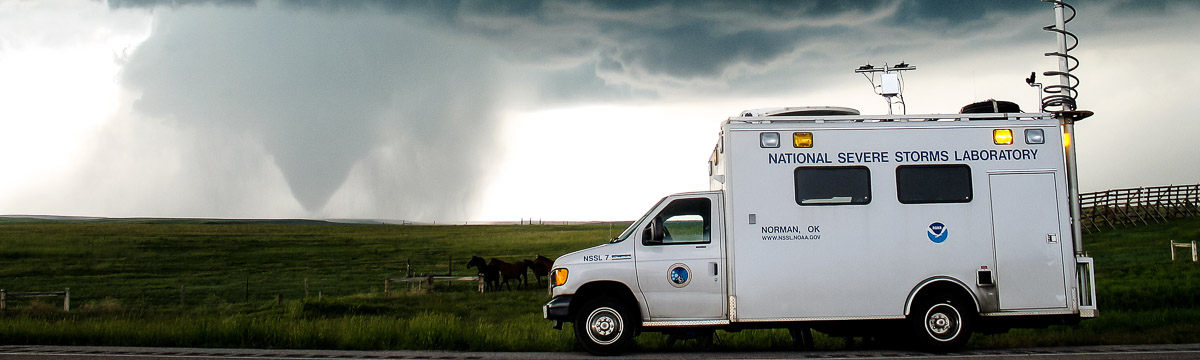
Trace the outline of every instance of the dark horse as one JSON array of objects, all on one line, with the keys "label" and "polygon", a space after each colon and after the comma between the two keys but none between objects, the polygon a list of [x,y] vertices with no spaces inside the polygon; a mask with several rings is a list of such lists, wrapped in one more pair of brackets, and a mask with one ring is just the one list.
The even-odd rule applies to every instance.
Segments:
[{"label": "dark horse", "polygon": [[539,254],[534,260],[524,260],[525,265],[530,269],[533,274],[538,285],[541,285],[540,279],[547,276],[553,264],[552,260]]},{"label": "dark horse", "polygon": [[485,291],[498,291],[500,284],[500,274],[498,269],[486,263],[484,259],[478,256],[473,256],[467,264],[467,268],[471,268],[474,267],[478,269],[479,274],[483,279],[485,286]]},{"label": "dark horse", "polygon": [[527,282],[527,269],[525,264],[521,262],[515,264],[511,264],[494,258],[492,258],[488,265],[499,270],[501,277],[501,285],[507,285],[509,290],[511,290],[511,285],[507,282],[511,279],[520,279],[518,286],[519,288],[523,288]]}]

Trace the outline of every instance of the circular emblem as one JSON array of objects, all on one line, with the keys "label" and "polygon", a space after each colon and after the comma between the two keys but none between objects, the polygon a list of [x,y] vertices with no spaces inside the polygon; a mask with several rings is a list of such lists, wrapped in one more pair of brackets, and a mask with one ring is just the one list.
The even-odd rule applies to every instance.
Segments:
[{"label": "circular emblem", "polygon": [[687,286],[690,282],[690,269],[687,265],[680,263],[676,263],[671,266],[668,271],[668,279],[672,286],[679,288]]},{"label": "circular emblem", "polygon": [[948,235],[948,230],[947,226],[939,222],[935,222],[930,224],[927,231],[927,235],[930,240],[935,243],[942,243],[947,239]]}]

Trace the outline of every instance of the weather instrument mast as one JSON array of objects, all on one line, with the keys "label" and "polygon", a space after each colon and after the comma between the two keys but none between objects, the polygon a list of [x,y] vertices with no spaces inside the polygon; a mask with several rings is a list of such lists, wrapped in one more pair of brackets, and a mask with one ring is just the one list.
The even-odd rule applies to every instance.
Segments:
[{"label": "weather instrument mast", "polygon": [[1043,54],[1049,57],[1057,57],[1059,69],[1043,72],[1043,75],[1049,77],[1057,76],[1060,84],[1044,86],[1036,82],[1034,73],[1025,81],[1032,87],[1037,88],[1041,98],[1040,105],[1042,111],[1051,113],[1060,120],[1063,127],[1064,148],[1071,204],[1070,205],[1075,251],[1076,255],[1083,255],[1081,226],[1080,222],[1081,208],[1079,201],[1079,192],[1076,148],[1077,144],[1074,129],[1074,123],[1093,115],[1093,111],[1077,110],[1077,103],[1079,78],[1070,73],[1079,66],[1079,60],[1068,53],[1079,44],[1078,37],[1066,29],[1066,24],[1073,20],[1076,14],[1075,8],[1061,0],[1041,0],[1053,4],[1055,16],[1055,24],[1043,27],[1043,30],[1055,33],[1057,37],[1057,51]]},{"label": "weather instrument mast", "polygon": [[[906,107],[903,96],[903,71],[916,70],[915,66],[902,62],[891,67],[885,63],[883,67],[876,67],[870,64],[861,66],[855,70],[855,73],[859,73],[868,79],[876,93],[884,97],[888,104],[888,115],[893,115],[893,108],[895,104],[901,104],[902,114],[906,114]],[[875,73],[880,73],[879,78],[880,82],[876,84],[875,77]]]}]

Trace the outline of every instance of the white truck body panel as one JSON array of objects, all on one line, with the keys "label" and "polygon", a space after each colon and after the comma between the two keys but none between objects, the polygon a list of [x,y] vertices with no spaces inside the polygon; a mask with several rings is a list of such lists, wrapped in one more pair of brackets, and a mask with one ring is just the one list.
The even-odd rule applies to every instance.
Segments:
[{"label": "white truck body panel", "polygon": [[[923,281],[936,278],[956,279],[975,294],[982,314],[1013,310],[1035,310],[1046,313],[1072,313],[1066,301],[1075,282],[1067,199],[1062,140],[1057,121],[1047,115],[1027,114],[1020,120],[935,121],[828,121],[732,118],[724,124],[716,156],[714,188],[724,190],[728,202],[730,290],[736,301],[736,321],[766,321],[903,318],[906,314],[906,300]],[[973,194],[969,202],[904,204],[897,200],[897,169],[898,165],[963,164],[969,167]],[[870,200],[865,205],[799,205],[795,197],[795,170],[813,167],[861,167],[870,173]],[[788,142],[793,132],[811,132],[814,145],[807,149],[792,148]],[[1017,137],[1012,145],[993,145],[994,129],[1010,129]],[[779,132],[784,140],[779,148],[760,148],[762,132]],[[992,269],[997,277],[995,286],[978,286],[976,276],[980,269]],[[1024,144],[1024,129],[1042,129],[1044,144]],[[930,226],[942,223],[946,237],[939,242],[931,241]],[[1060,240],[1047,244],[1047,236]],[[1026,222],[1038,222],[1036,230]]]}]

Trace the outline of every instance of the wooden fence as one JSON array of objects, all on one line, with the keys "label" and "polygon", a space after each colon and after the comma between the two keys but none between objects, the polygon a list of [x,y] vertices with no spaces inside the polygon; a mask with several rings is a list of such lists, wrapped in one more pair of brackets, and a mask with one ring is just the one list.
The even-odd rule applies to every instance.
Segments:
[{"label": "wooden fence", "polygon": [[1147,225],[1152,222],[1157,223],[1176,218],[1200,216],[1200,184],[1116,189],[1080,194],[1081,216],[1081,227],[1088,233],[1129,226]]},{"label": "wooden fence", "polygon": [[449,283],[458,281],[473,282],[477,283],[478,292],[482,293],[485,292],[485,285],[481,276],[416,276],[418,277],[395,278],[385,278],[384,283],[384,297],[390,296],[392,291],[390,283],[405,283],[411,285],[416,285],[418,289],[421,289],[422,284],[426,284],[428,290],[432,291],[436,282],[443,281]]},{"label": "wooden fence", "polygon": [[62,292],[9,292],[3,289],[0,289],[0,310],[7,310],[7,303],[9,298],[26,297],[36,297],[59,296],[64,296],[63,307],[63,311],[69,312],[70,308],[70,291],[68,287]]}]

